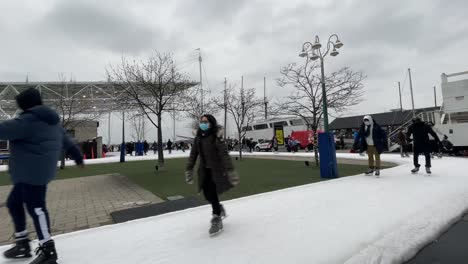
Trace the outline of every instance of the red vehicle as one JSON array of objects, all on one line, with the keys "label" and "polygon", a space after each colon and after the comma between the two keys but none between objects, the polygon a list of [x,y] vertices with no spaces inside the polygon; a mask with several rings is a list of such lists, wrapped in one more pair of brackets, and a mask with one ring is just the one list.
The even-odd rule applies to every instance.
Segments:
[{"label": "red vehicle", "polygon": [[[306,149],[309,144],[316,145],[314,142],[314,135],[313,131],[309,130],[305,130],[307,131],[293,131],[291,134],[291,138],[293,138],[299,141],[300,147],[302,149]],[[339,139],[335,137],[335,144],[337,147],[339,143]],[[321,133],[324,131],[319,130],[316,132]]]},{"label": "red vehicle", "polygon": [[314,135],[313,131],[309,131],[305,130],[307,131],[293,131],[291,134],[291,138],[295,138],[294,139],[299,141],[300,148],[303,149],[307,148],[307,147],[310,143],[314,144]]}]

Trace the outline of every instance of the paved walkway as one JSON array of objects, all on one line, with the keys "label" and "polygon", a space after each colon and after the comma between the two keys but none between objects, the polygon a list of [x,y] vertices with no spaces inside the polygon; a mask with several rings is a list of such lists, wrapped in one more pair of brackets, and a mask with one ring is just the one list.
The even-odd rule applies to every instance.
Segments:
[{"label": "paved walkway", "polygon": [[[125,176],[117,175],[103,175],[95,176],[53,181],[49,186],[47,201],[51,220],[51,228],[54,235],[85,229],[96,227],[113,223],[110,214],[111,212],[146,204],[163,202],[164,201],[153,194],[130,181]],[[11,186],[1,186],[0,191],[0,244],[9,244],[12,240],[13,228],[8,211],[4,203],[10,191]],[[28,216],[28,231],[33,232],[34,228]],[[35,237],[35,233],[31,236]]]}]

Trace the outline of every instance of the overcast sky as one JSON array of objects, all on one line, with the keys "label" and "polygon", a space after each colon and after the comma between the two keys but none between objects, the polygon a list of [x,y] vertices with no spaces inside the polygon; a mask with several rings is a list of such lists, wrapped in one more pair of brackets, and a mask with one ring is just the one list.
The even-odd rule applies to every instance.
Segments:
[{"label": "overcast sky", "polygon": [[296,0],[174,0],[170,1],[154,0],[0,0],[0,31],[2,36],[0,47],[0,81],[24,81],[28,72],[30,81],[56,81],[60,72],[72,74],[77,81],[89,81],[104,80],[106,64],[118,62],[121,55],[143,57],[155,49],[174,53],[181,68],[196,80],[198,79],[197,48],[201,48],[204,61],[204,81],[212,92],[216,94],[221,90],[224,76],[233,82],[239,82],[241,74],[245,76],[245,86],[258,88],[259,93],[263,93],[263,76],[267,77],[268,97],[273,100],[289,92],[277,87],[275,79],[279,77],[279,68],[290,63],[303,61],[298,55],[304,41],[312,41],[317,33],[324,41],[331,33],[338,33],[344,45],[339,56],[326,59],[325,72],[345,66],[364,71],[367,76],[365,83],[365,101],[346,114],[376,113],[399,107],[397,82],[401,80],[404,90],[404,108],[410,108],[409,88],[406,72],[408,67],[412,68],[416,107],[432,106],[434,101],[432,87],[437,86],[440,101],[440,76],[442,72],[450,73],[468,70],[468,5],[465,0],[415,0],[411,1],[387,0],[332,0],[328,1]]}]

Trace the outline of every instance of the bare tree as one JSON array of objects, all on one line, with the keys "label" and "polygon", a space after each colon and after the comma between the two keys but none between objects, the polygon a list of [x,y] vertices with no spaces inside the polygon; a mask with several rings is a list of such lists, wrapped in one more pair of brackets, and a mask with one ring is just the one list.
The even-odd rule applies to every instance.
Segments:
[{"label": "bare tree", "polygon": [[219,107],[222,108],[226,107],[227,111],[233,118],[236,128],[238,136],[239,144],[239,156],[242,161],[243,138],[246,136],[247,129],[252,123],[259,112],[263,104],[263,100],[257,98],[256,93],[254,88],[246,89],[242,87],[238,91],[232,86],[230,86],[222,97],[214,99],[214,103]]},{"label": "bare tree", "polygon": [[[56,90],[52,92],[52,91],[43,96],[46,103],[57,111],[60,117],[63,128],[68,132],[72,131],[83,124],[92,121],[97,121],[102,115],[105,110],[96,107],[92,98],[83,98],[81,93],[74,93],[72,87],[74,82],[71,78],[68,82],[64,74],[59,74],[59,84],[54,89]],[[61,163],[60,168],[64,170],[65,164],[65,153],[62,153],[61,158]],[[82,91],[83,93],[87,91]]]},{"label": "bare tree", "polygon": [[107,71],[109,80],[116,86],[121,86],[126,96],[122,103],[129,108],[135,107],[139,109],[157,129],[158,143],[158,162],[160,166],[164,166],[163,142],[162,127],[162,115],[166,112],[183,110],[183,104],[180,99],[183,98],[188,89],[196,83],[189,81],[187,75],[179,71],[175,62],[172,54],[166,53],[161,53],[156,51],[145,60],[137,61],[128,61],[124,56],[119,65],[111,66]]},{"label": "bare tree", "polygon": [[64,74],[59,74],[60,84],[55,89],[57,90],[54,96],[45,97],[46,102],[59,113],[61,119],[61,123],[64,128],[69,131],[74,129],[84,123],[98,120],[102,115],[105,110],[96,107],[96,104],[92,98],[83,98],[81,93],[72,94],[72,90],[68,87],[73,86],[74,80],[66,81]]},{"label": "bare tree", "polygon": [[202,111],[201,97],[201,93],[200,89],[192,89],[186,91],[183,96],[183,100],[181,100],[184,105],[185,116],[191,120],[191,127],[193,124],[197,124],[200,118],[204,114],[210,114],[214,115],[218,113],[219,109],[215,102],[209,98],[210,93],[204,92],[204,98],[203,109]]},{"label": "bare tree", "polygon": [[[280,114],[292,115],[301,118],[305,123],[314,132],[314,142],[317,143],[317,131],[322,121],[323,115],[323,99],[320,70],[320,65],[310,60],[306,60],[305,64],[298,66],[291,64],[285,67],[280,70],[282,77],[277,80],[279,87],[291,87],[295,90],[281,102],[277,103],[275,113]],[[325,76],[325,81],[328,105],[328,109],[332,110],[337,113],[345,111],[350,107],[362,102],[363,88],[362,81],[366,78],[362,71],[356,72],[346,66]],[[317,149],[315,146],[315,156],[316,166],[318,166],[318,156]]]},{"label": "bare tree", "polygon": [[146,138],[144,138],[147,131],[146,127],[144,122],[146,117],[143,113],[137,112],[131,116],[131,123],[133,128],[132,139],[136,142],[141,142]]}]

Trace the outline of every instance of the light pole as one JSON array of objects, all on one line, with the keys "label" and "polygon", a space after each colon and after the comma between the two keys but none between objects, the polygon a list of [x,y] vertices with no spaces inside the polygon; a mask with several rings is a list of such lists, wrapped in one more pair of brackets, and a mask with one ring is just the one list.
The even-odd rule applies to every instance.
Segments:
[{"label": "light pole", "polygon": [[[328,39],[326,46],[326,49],[323,49],[318,36],[315,36],[315,41],[313,44],[310,42],[305,42],[299,55],[301,57],[306,57],[306,59],[314,61],[320,58],[321,70],[322,98],[324,122],[324,128],[325,132],[329,132],[328,121],[328,106],[327,99],[325,82],[324,65],[324,58],[329,54],[334,57],[338,55],[339,53],[337,49],[340,49],[343,45],[339,38],[336,34],[332,34]],[[331,41],[336,38],[335,42]]]},{"label": "light pole", "polygon": [[327,93],[326,89],[324,67],[324,59],[328,54],[334,57],[339,54],[338,50],[344,45],[339,39],[338,35],[332,34],[328,39],[324,48],[322,50],[322,45],[318,36],[315,36],[315,40],[314,43],[309,42],[305,42],[302,47],[302,50],[298,56],[314,61],[320,58],[321,74],[322,98],[324,125],[324,129],[325,133],[318,134],[319,141],[320,165],[321,178],[334,178],[338,177],[334,136],[329,130]]},{"label": "light pole", "polygon": [[122,111],[122,140],[121,147],[120,160],[121,164],[123,162],[125,162],[126,151],[125,146],[126,148],[125,139],[125,111]]}]

